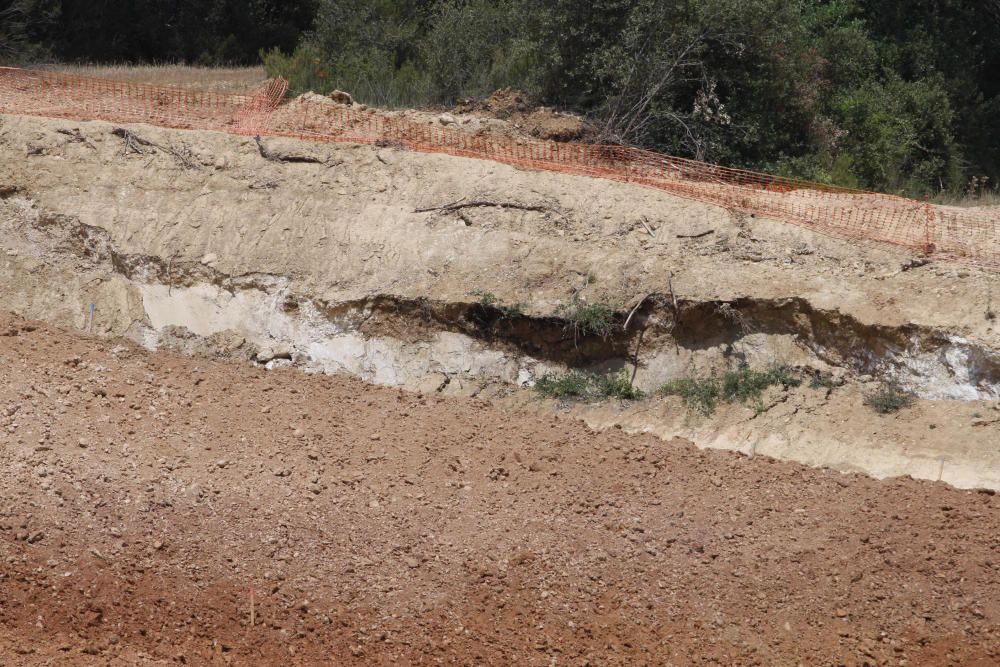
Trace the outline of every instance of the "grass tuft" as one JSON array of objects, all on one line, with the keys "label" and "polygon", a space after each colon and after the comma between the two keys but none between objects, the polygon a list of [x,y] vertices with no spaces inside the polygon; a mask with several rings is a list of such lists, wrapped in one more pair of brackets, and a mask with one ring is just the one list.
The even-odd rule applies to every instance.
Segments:
[{"label": "grass tuft", "polygon": [[502,318],[512,318],[522,316],[526,307],[524,303],[504,304],[494,293],[478,289],[474,289],[469,294],[477,298],[480,306],[487,310],[497,310]]},{"label": "grass tuft", "polygon": [[834,386],[834,382],[832,376],[821,373],[817,373],[811,377],[809,386],[813,389],[832,389]]},{"label": "grass tuft", "polygon": [[643,397],[643,393],[633,385],[627,371],[623,370],[616,374],[603,374],[580,371],[571,371],[564,374],[548,373],[536,381],[534,388],[539,395],[545,398],[555,398],[604,399],[617,398],[625,400],[637,400]]},{"label": "grass tuft", "polygon": [[609,305],[602,303],[588,303],[579,298],[579,296],[575,296],[569,304],[561,304],[557,309],[557,314],[566,320],[568,324],[573,330],[575,335],[584,336],[593,335],[605,338],[612,333],[614,326],[613,320],[614,316],[614,309]]},{"label": "grass tuft", "polygon": [[910,393],[904,391],[893,385],[883,385],[874,391],[869,393],[864,396],[864,405],[870,407],[880,414],[889,414],[897,412],[901,409],[911,407],[914,401],[914,396]]},{"label": "grass tuft", "polygon": [[772,386],[792,387],[801,384],[801,380],[795,372],[786,367],[780,366],[764,371],[756,371],[744,366],[738,370],[725,373],[721,378],[713,375],[703,378],[681,378],[664,384],[659,390],[659,394],[680,396],[688,407],[696,409],[706,417],[712,415],[720,402],[739,402],[745,405],[750,403],[759,414],[764,409],[762,397],[765,390]]}]

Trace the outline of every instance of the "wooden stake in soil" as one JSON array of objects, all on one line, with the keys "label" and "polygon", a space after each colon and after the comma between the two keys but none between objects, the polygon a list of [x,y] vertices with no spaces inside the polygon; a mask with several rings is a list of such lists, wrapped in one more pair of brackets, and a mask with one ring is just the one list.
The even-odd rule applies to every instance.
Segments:
[{"label": "wooden stake in soil", "polygon": [[250,624],[252,628],[255,624],[255,593],[254,588],[251,587],[249,590],[250,602]]}]

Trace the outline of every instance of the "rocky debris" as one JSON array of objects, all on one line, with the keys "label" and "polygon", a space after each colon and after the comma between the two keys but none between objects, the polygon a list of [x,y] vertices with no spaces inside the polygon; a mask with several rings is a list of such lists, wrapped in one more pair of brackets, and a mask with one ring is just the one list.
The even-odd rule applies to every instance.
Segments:
[{"label": "rocky debris", "polygon": [[354,105],[353,97],[349,93],[339,90],[334,90],[329,93],[329,98],[335,103],[348,106]]},{"label": "rocky debris", "polygon": [[255,359],[259,352],[254,344],[249,341],[240,333],[234,330],[225,330],[206,336],[198,336],[185,327],[169,325],[159,330],[157,340],[157,348],[207,358],[229,358],[251,360]]},{"label": "rocky debris", "polygon": [[[484,99],[466,98],[459,101],[454,110],[455,114],[466,116],[463,123],[473,117],[498,119],[507,124],[511,131],[527,136],[547,141],[565,142],[580,141],[597,136],[597,128],[579,116],[545,107],[533,105],[525,93],[509,88],[498,90]],[[443,114],[440,118],[443,125],[458,121],[450,114]],[[453,120],[446,122],[445,117]]]},{"label": "rocky debris", "polygon": [[255,353],[254,360],[260,364],[266,364],[275,360],[292,360],[292,352],[288,346],[280,344],[272,346],[264,346]]},{"label": "rocky debris", "polygon": [[339,90],[335,90],[327,95],[322,95],[313,91],[309,91],[296,97],[292,104],[299,102],[329,105],[336,105],[353,106],[354,102],[353,98],[349,93]]}]

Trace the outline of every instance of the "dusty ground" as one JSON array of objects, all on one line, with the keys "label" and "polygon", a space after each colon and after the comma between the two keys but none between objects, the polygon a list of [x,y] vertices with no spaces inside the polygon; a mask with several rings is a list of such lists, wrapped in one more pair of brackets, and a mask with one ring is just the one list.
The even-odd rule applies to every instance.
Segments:
[{"label": "dusty ground", "polygon": [[[3,665],[264,664],[778,664],[995,665],[1000,657],[999,516],[996,495],[904,479],[887,482],[730,453],[700,451],[682,441],[590,430],[575,420],[495,407],[475,399],[433,397],[366,385],[350,379],[257,369],[94,340],[4,314],[0,318],[0,486],[6,499],[0,511],[0,659]],[[250,627],[249,588],[255,589],[254,626]]]}]

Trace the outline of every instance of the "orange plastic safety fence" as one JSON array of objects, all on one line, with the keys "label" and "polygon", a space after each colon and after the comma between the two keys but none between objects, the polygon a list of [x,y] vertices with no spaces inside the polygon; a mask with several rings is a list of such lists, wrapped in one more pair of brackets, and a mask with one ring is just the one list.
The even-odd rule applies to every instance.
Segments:
[{"label": "orange plastic safety fence", "polygon": [[479,135],[350,106],[297,100],[281,105],[288,84],[282,79],[271,81],[252,96],[199,93],[173,88],[0,67],[0,112],[78,119],[149,123],[174,128],[218,130],[247,135],[287,136],[313,140],[387,145],[419,151],[490,160],[523,167],[608,179],[651,187],[683,197],[805,227],[817,232],[841,238],[881,242],[923,252],[929,256],[1000,269],[1000,212],[937,206],[901,197],[855,190],[720,166],[628,147],[547,142]]},{"label": "orange plastic safety fence", "polygon": [[174,128],[230,131],[244,134],[262,131],[286,92],[287,83],[282,80],[271,81],[253,96],[247,96],[190,91],[183,89],[13,68],[0,68],[0,111],[7,113],[84,120],[103,120],[115,122],[139,122]]}]

